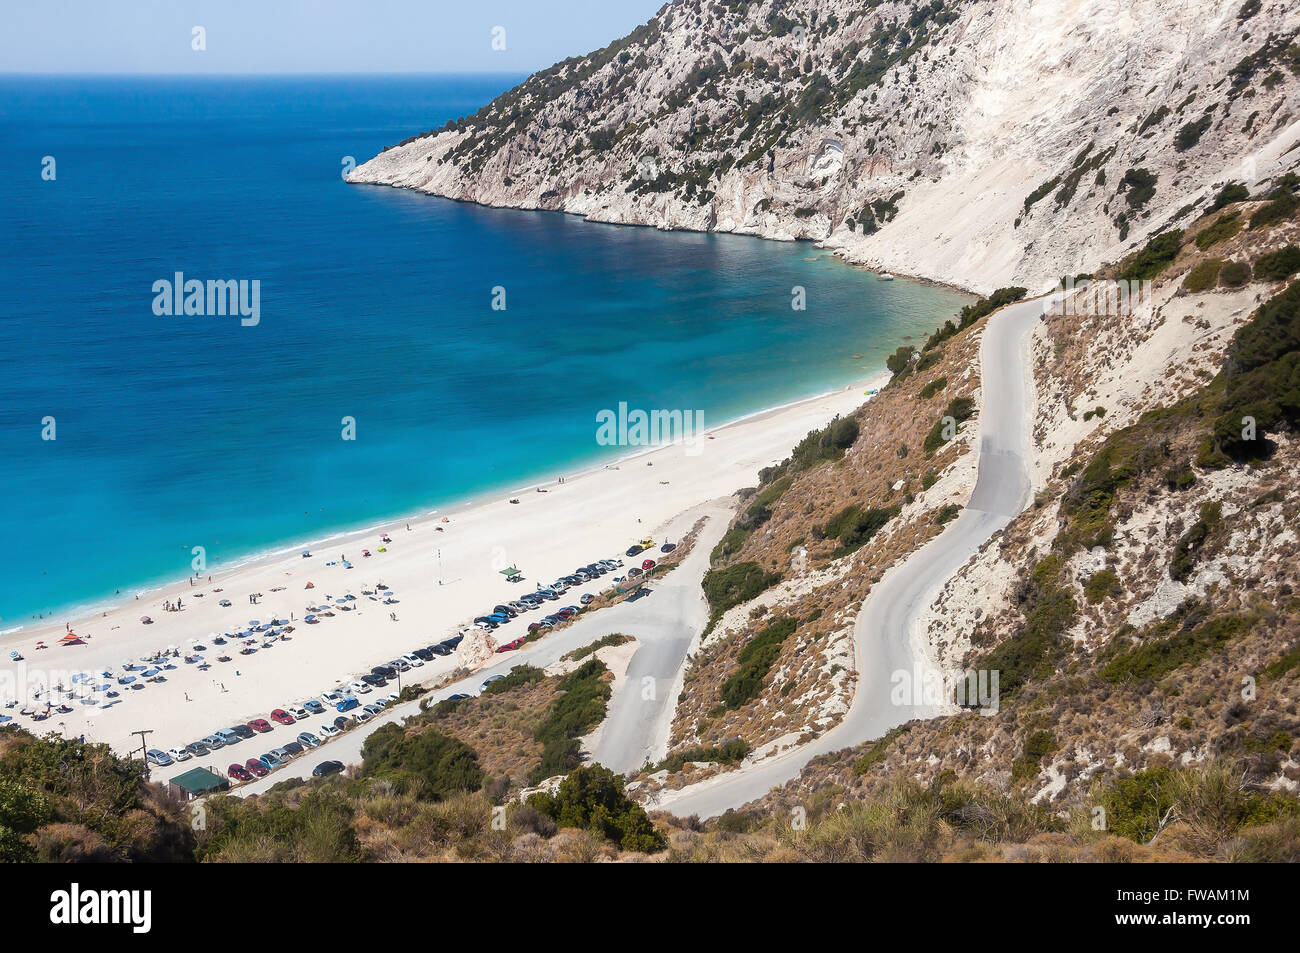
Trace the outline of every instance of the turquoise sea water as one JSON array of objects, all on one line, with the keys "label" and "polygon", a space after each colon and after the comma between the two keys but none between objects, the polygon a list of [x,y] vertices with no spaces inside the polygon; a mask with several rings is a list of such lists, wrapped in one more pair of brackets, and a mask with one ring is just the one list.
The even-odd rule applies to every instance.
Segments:
[{"label": "turquoise sea water", "polygon": [[[803,244],[591,224],[562,214],[494,210],[391,189],[345,185],[339,173],[347,155],[361,162],[386,145],[474,110],[519,78],[426,76],[394,78],[0,78],[0,220],[6,240],[0,275],[0,630],[190,572],[191,546],[203,545],[213,570],[265,550],[568,472],[629,450],[596,444],[596,414],[626,401],[630,408],[699,410],[708,426],[859,379],[907,336],[919,337],[949,316],[965,299],[949,290],[905,282],[882,283]],[[189,278],[260,281],[260,323],[245,328],[237,316],[158,316],[153,284],[178,272]],[[807,310],[791,310],[791,288],[806,288]],[[357,440],[341,440],[342,418],[355,418]],[[494,287],[505,288],[506,310],[491,309]],[[42,440],[43,420],[53,417],[56,440]],[[54,158],[55,179],[41,177],[46,156]]]}]

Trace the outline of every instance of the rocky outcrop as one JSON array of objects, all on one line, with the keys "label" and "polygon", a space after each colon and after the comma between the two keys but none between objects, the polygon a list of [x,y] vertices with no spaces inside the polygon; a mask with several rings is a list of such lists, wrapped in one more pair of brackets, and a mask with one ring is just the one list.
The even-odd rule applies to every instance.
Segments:
[{"label": "rocky outcrop", "polygon": [[464,638],[456,649],[459,666],[470,672],[476,671],[492,659],[498,646],[496,640],[487,632],[476,629],[470,629],[465,634]]},{"label": "rocky outcrop", "polygon": [[1300,161],[1300,51],[1296,8],[1279,0],[1239,4],[1198,0],[1016,0],[871,3],[864,0],[680,0],[628,36],[589,56],[572,58],[534,75],[475,114],[385,150],[348,176],[351,182],[387,184],[497,206],[562,210],[600,221],[818,240],[847,258],[883,269],[955,283],[980,291],[1017,283],[1035,289],[1121,256],[1156,232],[1194,218],[1228,180],[1255,188]]}]

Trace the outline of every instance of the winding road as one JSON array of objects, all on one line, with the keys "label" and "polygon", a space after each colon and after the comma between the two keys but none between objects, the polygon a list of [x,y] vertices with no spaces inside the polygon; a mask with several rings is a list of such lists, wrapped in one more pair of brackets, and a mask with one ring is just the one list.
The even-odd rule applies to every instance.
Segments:
[{"label": "winding road", "polygon": [[[651,807],[683,816],[711,817],[754,800],[797,776],[811,758],[870,740],[907,721],[941,713],[924,698],[898,697],[895,674],[917,672],[916,639],[919,615],[931,605],[945,582],[992,537],[1025,508],[1032,495],[1026,460],[1029,436],[1028,395],[1025,391],[1025,340],[1041,316],[1047,299],[1034,299],[1006,307],[989,318],[981,348],[982,403],[977,479],[969,504],[943,533],[886,574],[867,599],[857,621],[855,636],[859,684],[850,708],[839,725],[811,743],[677,791],[666,792]],[[645,596],[595,613],[425,697],[437,700],[456,692],[476,692],[480,682],[524,662],[545,668],[568,652],[615,631],[635,636],[639,644],[611,701],[609,715],[595,739],[592,760],[623,774],[663,757],[686,652],[708,617],[700,586],[712,548],[726,530],[731,513],[729,501],[714,501],[692,509],[674,520],[679,535],[702,515],[708,518],[689,556]],[[239,795],[262,793],[280,781],[308,777],[315,766],[326,759],[358,764],[365,739],[382,724],[401,721],[419,710],[415,702],[395,707],[266,777],[235,789]]]},{"label": "winding road", "polygon": [[932,604],[944,584],[991,536],[1005,527],[1029,504],[1031,493],[1026,457],[1029,440],[1028,395],[1025,391],[1025,346],[1029,330],[1040,320],[1048,299],[1033,299],[1007,306],[990,317],[981,345],[981,371],[984,399],[979,418],[980,444],[977,480],[968,506],[941,534],[888,573],[869,595],[858,617],[855,634],[859,682],[852,705],[840,724],[811,743],[743,768],[664,795],[652,806],[682,816],[712,817],[756,799],[797,776],[811,758],[880,737],[890,729],[915,718],[934,717],[940,710],[909,692],[895,691],[895,672],[914,673],[918,664],[913,648],[919,616]]}]

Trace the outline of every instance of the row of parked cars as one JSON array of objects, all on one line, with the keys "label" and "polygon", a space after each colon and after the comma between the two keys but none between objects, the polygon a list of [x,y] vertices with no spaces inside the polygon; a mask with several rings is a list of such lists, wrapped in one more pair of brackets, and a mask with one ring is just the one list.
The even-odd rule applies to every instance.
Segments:
[{"label": "row of parked cars", "polygon": [[[201,756],[271,731],[274,723],[290,726],[313,716],[325,715],[331,706],[339,715],[332,720],[322,723],[316,733],[303,731],[296,739],[259,757],[229,765],[228,773],[235,781],[244,781],[263,776],[309,749],[317,747],[354,724],[367,721],[399,698],[395,692],[378,698],[372,703],[364,705],[356,696],[371,693],[374,689],[384,687],[400,673],[421,666],[437,657],[451,654],[464,638],[459,635],[432,645],[420,648],[371,670],[350,683],[322,693],[319,700],[309,699],[299,704],[273,710],[268,719],[256,718],[247,723],[221,729],[198,741],[166,751],[151,749],[146,752],[146,759],[150,764],[162,767]],[[324,762],[321,767],[339,762]]]},{"label": "row of parked cars", "polygon": [[[474,619],[473,625],[484,630],[494,629],[524,613],[543,608],[547,602],[556,601],[571,588],[584,584],[623,566],[622,560],[610,560],[606,559],[580,568],[569,575],[560,578],[548,585],[539,585],[535,592],[526,594],[515,600],[495,606],[492,612]],[[534,623],[529,626],[530,632],[542,627],[549,627],[581,610],[576,606],[567,606],[545,618],[541,623]],[[583,594],[578,601],[584,606],[590,604],[596,598],[590,594]]]}]

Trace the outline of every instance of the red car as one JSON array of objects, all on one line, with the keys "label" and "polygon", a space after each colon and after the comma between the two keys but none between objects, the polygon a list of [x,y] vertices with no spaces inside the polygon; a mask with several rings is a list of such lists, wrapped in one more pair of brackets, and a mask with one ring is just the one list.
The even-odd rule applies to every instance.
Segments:
[{"label": "red car", "polygon": [[653,568],[656,564],[654,560],[650,559],[645,559],[641,566],[642,570],[648,571]]},{"label": "red car", "polygon": [[498,647],[497,651],[498,653],[516,650],[526,642],[526,638],[521,637],[503,645]]},{"label": "red car", "polygon": [[283,709],[276,709],[271,712],[270,717],[279,724],[286,725],[294,725],[296,720]]},{"label": "red car", "polygon": [[228,766],[228,773],[232,779],[238,782],[244,782],[252,779],[252,775],[244,766],[237,763],[234,763]]},{"label": "red car", "polygon": [[265,777],[269,772],[265,765],[259,760],[255,758],[250,758],[245,762],[245,766],[250,773],[259,778]]},{"label": "red car", "polygon": [[264,719],[252,719],[247,725],[259,733],[265,733],[272,730],[272,726]]}]

